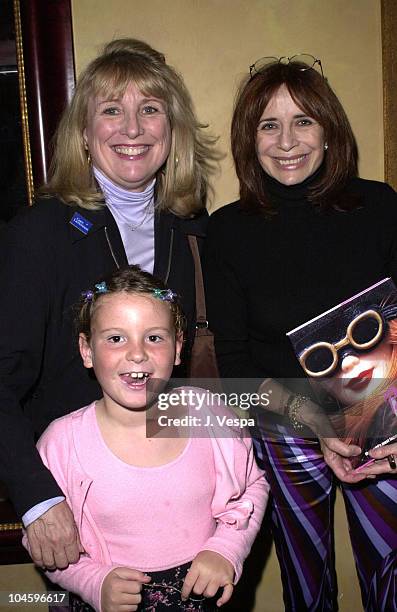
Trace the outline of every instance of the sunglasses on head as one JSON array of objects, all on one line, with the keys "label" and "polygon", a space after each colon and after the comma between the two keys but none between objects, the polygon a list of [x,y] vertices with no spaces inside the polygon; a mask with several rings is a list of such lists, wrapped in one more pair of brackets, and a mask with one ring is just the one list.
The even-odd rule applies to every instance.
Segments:
[{"label": "sunglasses on head", "polygon": [[345,337],[336,343],[326,342],[318,342],[305,349],[299,358],[300,363],[307,375],[314,377],[323,377],[331,374],[338,367],[340,359],[338,352],[343,348],[349,345],[358,351],[365,351],[374,347],[382,340],[384,333],[385,323],[382,317],[377,311],[370,309],[354,318],[348,326]]}]

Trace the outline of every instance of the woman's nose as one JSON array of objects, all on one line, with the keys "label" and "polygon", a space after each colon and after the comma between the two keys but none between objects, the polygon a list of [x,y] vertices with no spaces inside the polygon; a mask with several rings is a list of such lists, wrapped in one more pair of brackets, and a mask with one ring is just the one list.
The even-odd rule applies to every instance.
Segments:
[{"label": "woman's nose", "polygon": [[360,361],[359,357],[357,355],[353,354],[348,354],[342,358],[341,367],[342,371],[344,372],[348,372],[356,366]]},{"label": "woman's nose", "polygon": [[293,148],[297,144],[297,140],[295,135],[295,131],[293,127],[284,127],[281,132],[280,135],[279,145],[282,150],[287,151]]},{"label": "woman's nose", "polygon": [[129,138],[133,139],[142,134],[143,134],[143,128],[142,119],[139,113],[131,112],[129,113],[125,113],[122,125],[121,130],[120,130],[122,134],[126,134]]}]

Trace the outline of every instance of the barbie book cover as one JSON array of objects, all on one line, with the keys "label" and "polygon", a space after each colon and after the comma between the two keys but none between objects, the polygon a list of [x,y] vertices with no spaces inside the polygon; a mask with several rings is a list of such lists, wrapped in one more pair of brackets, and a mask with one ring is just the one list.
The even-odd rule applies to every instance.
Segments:
[{"label": "barbie book cover", "polygon": [[391,278],[386,278],[291,331],[287,333],[301,366],[310,380],[314,390],[314,397],[327,413],[339,437],[346,442],[358,444],[363,450],[363,455],[356,461],[356,467],[370,461],[367,453],[372,447],[389,443],[397,438],[397,290]]}]

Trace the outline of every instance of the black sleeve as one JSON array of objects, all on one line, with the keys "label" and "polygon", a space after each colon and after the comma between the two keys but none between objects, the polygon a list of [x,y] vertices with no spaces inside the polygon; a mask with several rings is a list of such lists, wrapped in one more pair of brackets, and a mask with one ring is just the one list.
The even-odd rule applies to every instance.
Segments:
[{"label": "black sleeve", "polygon": [[250,352],[247,307],[247,297],[243,285],[243,280],[230,256],[231,249],[235,249],[234,254],[238,249],[238,241],[234,241],[219,221],[219,216],[210,218],[203,256],[203,267],[205,280],[207,309],[209,325],[214,334],[216,353],[221,376],[225,378],[266,378],[266,372],[253,361]]},{"label": "black sleeve", "polygon": [[37,503],[62,493],[49,471],[45,468],[35,447],[32,424],[23,411],[21,404],[26,397],[33,392],[41,371],[47,322],[51,306],[51,281],[54,277],[52,268],[54,259],[47,242],[52,238],[50,229],[40,228],[29,222],[30,216],[25,215],[14,221],[3,231],[0,241],[0,284],[2,296],[0,302],[0,416],[1,422],[0,445],[0,477],[6,484],[17,512],[20,516]]},{"label": "black sleeve", "polygon": [[378,214],[381,220],[382,227],[380,248],[382,249],[384,259],[387,263],[387,271],[397,286],[397,194],[389,185],[385,184],[382,187],[382,194],[378,204]]}]

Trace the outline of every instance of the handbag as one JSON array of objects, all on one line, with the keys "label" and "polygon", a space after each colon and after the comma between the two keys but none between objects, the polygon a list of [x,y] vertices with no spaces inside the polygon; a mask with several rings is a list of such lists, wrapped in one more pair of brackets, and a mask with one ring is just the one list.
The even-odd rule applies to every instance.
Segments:
[{"label": "handbag", "polygon": [[206,312],[205,296],[202,269],[196,235],[187,235],[188,240],[194,262],[195,274],[196,310],[196,328],[188,370],[189,379],[204,379],[203,384],[215,392],[221,392],[221,387],[219,371],[216,358],[213,333],[209,330]]}]

